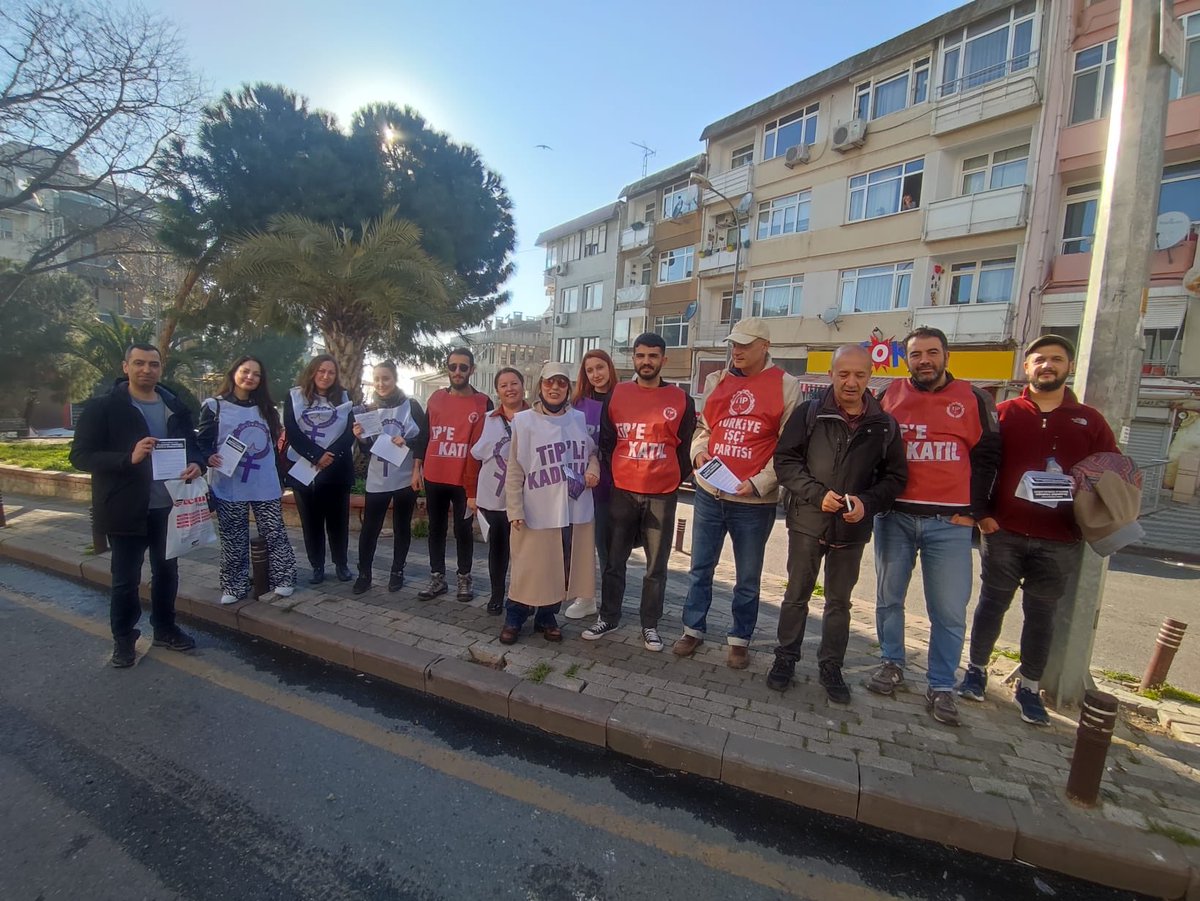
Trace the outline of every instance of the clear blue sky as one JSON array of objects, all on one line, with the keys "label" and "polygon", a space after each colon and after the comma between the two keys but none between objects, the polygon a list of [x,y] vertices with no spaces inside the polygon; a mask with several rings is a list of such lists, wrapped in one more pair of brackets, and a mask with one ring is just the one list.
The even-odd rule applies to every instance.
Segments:
[{"label": "clear blue sky", "polygon": [[[457,141],[471,144],[503,178],[514,203],[518,240],[511,309],[539,315],[546,307],[542,278],[544,254],[533,245],[539,232],[616,199],[620,187],[641,177],[642,152],[630,142],[643,142],[655,150],[651,172],[702,151],[699,136],[705,125],[841,60],[962,4],[953,0],[863,0],[830,4],[774,0],[750,3],[684,2],[517,2],[508,4],[439,0],[418,3],[311,0],[143,0],[181,26],[193,63],[215,96],[246,82],[278,82],[308,97],[312,106],[333,112],[345,126],[355,110],[370,102],[409,104]],[[756,45],[736,36],[744,31],[771,35],[770,44]]]}]

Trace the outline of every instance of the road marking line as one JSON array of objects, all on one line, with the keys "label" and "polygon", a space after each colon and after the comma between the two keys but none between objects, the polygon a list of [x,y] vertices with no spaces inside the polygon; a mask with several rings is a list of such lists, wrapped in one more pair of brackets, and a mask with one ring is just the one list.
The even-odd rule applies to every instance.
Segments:
[{"label": "road marking line", "polygon": [[[408,736],[400,735],[369,721],[230,672],[202,657],[166,651],[153,655],[156,661],[265,705],[523,804],[558,814],[610,834],[783,893],[806,899],[834,899],[838,901],[886,901],[895,897],[863,886],[849,885],[767,859],[757,854],[699,840],[687,833],[624,814],[601,804],[584,803],[535,781]],[[0,597],[98,638],[111,640],[108,625],[57,607],[48,602],[7,589],[0,589]]]}]

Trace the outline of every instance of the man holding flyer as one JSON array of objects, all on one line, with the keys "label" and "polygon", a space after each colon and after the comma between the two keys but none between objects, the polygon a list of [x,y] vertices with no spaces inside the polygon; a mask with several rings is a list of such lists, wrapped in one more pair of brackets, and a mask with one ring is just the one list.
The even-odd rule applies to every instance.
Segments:
[{"label": "man holding flyer", "polygon": [[728,533],[732,542],[736,573],[732,602],[733,624],[727,637],[727,664],[739,670],[749,665],[748,647],[757,621],[761,576],[766,544],[774,524],[779,493],[773,461],[776,443],[800,396],[799,381],[771,362],[769,325],[764,318],[740,319],[726,339],[732,346],[732,366],[707,378],[690,452],[696,468],[690,583],[683,613],[684,635],[672,646],[676,656],[691,656],[706,637],[706,616],[711,604],[714,571]]},{"label": "man holding flyer", "polygon": [[[118,379],[109,393],[89,401],[80,415],[69,457],[76,468],[92,474],[92,505],[97,524],[105,533],[112,549],[110,617],[114,646],[111,662],[115,668],[131,667],[136,661],[135,645],[140,633],[135,627],[141,615],[139,596],[142,564],[149,548],[151,565],[151,619],[155,645],[179,651],[194,649],[196,642],[175,624],[175,601],[178,585],[177,559],[166,558],[167,525],[172,503],[163,478],[195,479],[202,474],[204,465],[190,412],[178,398],[158,385],[162,368],[159,350],[151,344],[135,344],[128,349],[122,366],[126,378]],[[164,460],[156,446],[161,442],[183,443]],[[164,472],[164,464],[175,468]],[[151,463],[156,452],[161,458]]]}]

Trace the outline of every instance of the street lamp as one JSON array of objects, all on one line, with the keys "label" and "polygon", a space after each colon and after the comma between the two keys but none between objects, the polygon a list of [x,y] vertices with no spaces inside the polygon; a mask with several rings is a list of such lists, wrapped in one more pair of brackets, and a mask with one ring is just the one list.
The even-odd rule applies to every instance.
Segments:
[{"label": "street lamp", "polygon": [[742,215],[748,212],[752,199],[752,194],[748,192],[744,194],[736,206],[727,196],[713,186],[712,182],[704,176],[694,172],[689,177],[690,182],[714,193],[730,207],[737,233],[737,239],[735,243],[735,267],[733,273],[730,330],[731,332],[741,317],[738,305],[738,280],[740,269],[740,255],[743,244],[741,229],[742,223]]}]

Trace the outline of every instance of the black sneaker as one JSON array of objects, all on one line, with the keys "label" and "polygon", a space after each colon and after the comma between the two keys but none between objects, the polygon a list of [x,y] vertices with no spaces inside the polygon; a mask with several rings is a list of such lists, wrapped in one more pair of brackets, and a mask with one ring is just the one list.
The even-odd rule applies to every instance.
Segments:
[{"label": "black sneaker", "polygon": [[766,682],[768,688],[777,691],[782,692],[790,686],[795,673],[795,662],[777,655],[767,675]]},{"label": "black sneaker", "polygon": [[308,580],[309,584],[314,585],[322,583],[325,579],[325,567],[322,565],[313,568],[312,574]]},{"label": "black sneaker", "polygon": [[849,704],[851,699],[851,693],[843,678],[840,666],[833,663],[825,663],[819,665],[819,682],[825,689],[830,701],[841,704]]},{"label": "black sneaker", "polygon": [[355,581],[352,590],[353,594],[358,595],[366,592],[371,586],[372,582],[372,578],[369,574],[365,575],[360,574]]},{"label": "black sneaker", "polygon": [[502,598],[501,600],[489,600],[489,601],[486,607],[486,613],[493,615],[498,615],[504,611],[504,602]]},{"label": "black sneaker", "polygon": [[176,651],[186,651],[194,649],[196,645],[195,640],[177,627],[169,631],[155,634],[152,642],[153,646],[163,647]]},{"label": "black sneaker", "polygon": [[339,581],[346,582],[350,581],[354,578],[352,572],[346,564],[335,565],[336,574]]},{"label": "black sneaker", "polygon": [[405,578],[403,569],[397,571],[393,571],[390,575],[387,587],[388,592],[395,592],[401,589],[405,583]]},{"label": "black sneaker", "polygon": [[133,666],[136,661],[136,642],[141,635],[140,631],[135,629],[129,636],[114,639],[114,647],[110,662],[114,668],[127,668]]}]

